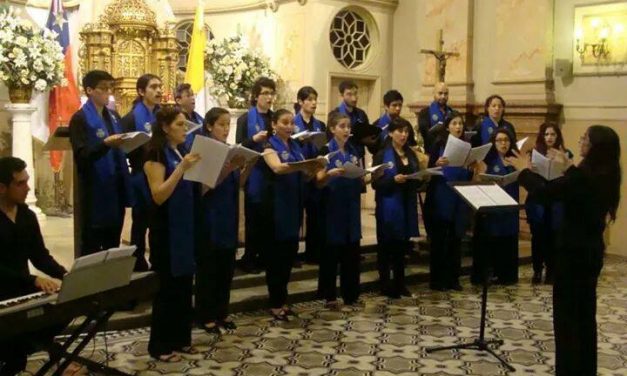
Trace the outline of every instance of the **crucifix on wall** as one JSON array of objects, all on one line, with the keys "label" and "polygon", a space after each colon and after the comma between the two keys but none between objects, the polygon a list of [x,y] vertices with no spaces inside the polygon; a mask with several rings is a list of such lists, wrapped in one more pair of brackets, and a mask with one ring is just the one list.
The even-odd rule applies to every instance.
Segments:
[{"label": "crucifix on wall", "polygon": [[449,52],[443,51],[443,43],[444,45],[443,36],[443,32],[441,28],[437,34],[437,42],[436,40],[437,49],[435,50],[421,49],[420,52],[426,54],[432,54],[436,58],[437,62],[437,70],[438,82],[444,82],[445,78],[446,68],[447,59],[452,56],[459,56],[459,53],[455,52]]}]

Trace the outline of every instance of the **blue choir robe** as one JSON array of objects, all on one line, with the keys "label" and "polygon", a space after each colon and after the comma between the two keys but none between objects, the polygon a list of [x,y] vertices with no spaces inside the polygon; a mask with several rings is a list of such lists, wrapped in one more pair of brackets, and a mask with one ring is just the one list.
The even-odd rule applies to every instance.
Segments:
[{"label": "blue choir robe", "polygon": [[[132,206],[134,198],[131,189],[131,181],[127,162],[124,153],[117,148],[110,148],[102,157],[94,161],[92,167],[92,173],[88,174],[87,186],[95,191],[91,195],[89,218],[85,218],[91,227],[115,227],[120,226],[124,216],[124,207]],[[87,138],[90,147],[103,142],[110,134],[105,122],[100,115],[92,101],[88,100],[81,108],[84,114],[87,124],[86,130]],[[109,112],[114,134],[122,133],[118,120],[113,113]]]},{"label": "blue choir robe", "polygon": [[[455,235],[461,237],[466,230],[470,222],[470,209],[463,199],[447,184],[450,182],[459,182],[470,181],[472,177],[472,173],[467,169],[463,167],[452,167],[446,166],[442,168],[443,176],[432,176],[427,189],[427,199],[429,203],[425,202],[425,206],[429,206],[432,218],[440,222],[444,222],[453,223]],[[442,156],[445,147],[441,147],[431,155],[430,166],[434,166],[437,159]]]},{"label": "blue choir robe", "polygon": [[478,133],[474,138],[473,146],[478,146],[483,145],[489,142],[492,134],[497,128],[504,128],[508,130],[513,138],[513,142],[516,143],[516,132],[514,126],[510,123],[502,118],[498,123],[494,122],[489,116],[484,116],[482,121],[479,126]]},{"label": "blue choir robe", "polygon": [[[385,170],[383,176],[379,177],[373,185],[376,191],[375,196],[376,208],[375,213],[377,229],[377,238],[379,242],[406,241],[410,238],[419,236],[418,223],[418,209],[417,194],[415,190],[408,194],[407,189],[409,185],[415,186],[413,181],[408,181],[403,184],[398,184],[394,182],[394,176],[398,174],[399,168],[396,164],[397,162],[393,146],[390,144],[378,153],[382,153],[382,161],[377,160],[376,163],[392,163],[393,167]],[[409,164],[411,171],[416,172],[419,168],[417,158],[410,158],[408,155]]]},{"label": "blue choir robe", "polygon": [[[246,182],[245,189],[246,197],[249,202],[256,203],[261,203],[263,196],[263,190],[265,185],[263,169],[264,163],[260,157],[253,167],[249,176]],[[255,106],[254,106],[249,109],[247,119],[247,126],[246,130],[248,139],[252,140],[255,134],[266,129],[265,124],[261,115]],[[253,149],[261,153],[262,149],[261,144],[255,144]]]},{"label": "blue choir robe", "polygon": [[[195,256],[196,241],[195,214],[195,207],[196,183],[187,180],[181,179],[175,188],[172,194],[163,205],[167,205],[168,233],[170,265],[172,275],[176,277],[181,276],[186,276],[194,274],[196,269]],[[166,167],[164,180],[167,180],[174,171],[181,160],[180,156],[167,145],[164,149]],[[182,157],[186,152],[184,148],[180,147],[179,151]]]},{"label": "blue choir robe", "polygon": [[[269,170],[269,181],[266,186],[270,195],[269,200],[272,206],[271,210],[273,217],[273,232],[274,240],[281,241],[298,241],[300,229],[302,225],[304,201],[304,180],[302,172],[295,172],[281,175],[273,173],[267,164],[265,168]],[[299,144],[290,138],[288,141],[289,147],[280,139],[275,135],[269,138],[267,145],[276,151],[281,162],[285,163],[301,161],[305,159]]]},{"label": "blue choir robe", "polygon": [[[326,244],[334,246],[341,246],[359,242],[361,238],[361,203],[360,198],[363,185],[361,179],[351,179],[339,176],[330,178],[322,191],[322,207]],[[339,168],[347,162],[359,164],[359,154],[352,144],[346,142],[344,152],[340,152],[331,157],[327,169]],[[340,150],[336,140],[332,139],[322,151],[331,153]]]},{"label": "blue choir robe", "polygon": [[[487,214],[484,223],[486,235],[502,237],[503,236],[517,236],[519,231],[519,215],[517,210],[513,212],[493,213]],[[505,166],[502,159],[497,155],[493,154],[491,158],[486,158],[487,174],[504,176],[516,170],[511,166]],[[519,200],[519,186],[517,182],[502,187],[517,203]]]}]

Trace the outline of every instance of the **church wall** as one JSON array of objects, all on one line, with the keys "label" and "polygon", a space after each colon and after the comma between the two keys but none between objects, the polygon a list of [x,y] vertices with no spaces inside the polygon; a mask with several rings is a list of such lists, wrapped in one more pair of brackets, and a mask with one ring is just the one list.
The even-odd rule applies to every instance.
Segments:
[{"label": "church wall", "polygon": [[[590,124],[602,124],[610,126],[617,131],[621,139],[622,153],[623,182],[621,190],[622,204],[619,209],[617,221],[610,229],[608,252],[627,256],[627,189],[625,174],[627,167],[627,148],[625,147],[627,138],[627,97],[624,92],[627,85],[627,76],[574,76],[570,72],[563,78],[555,77],[555,89],[556,101],[563,104],[562,124],[566,145],[578,154],[578,140]],[[578,5],[589,5],[605,2],[596,0],[558,0],[559,6],[555,6],[555,28],[554,51],[555,59],[564,59],[572,63],[573,56],[572,52],[574,33],[574,7]]]}]

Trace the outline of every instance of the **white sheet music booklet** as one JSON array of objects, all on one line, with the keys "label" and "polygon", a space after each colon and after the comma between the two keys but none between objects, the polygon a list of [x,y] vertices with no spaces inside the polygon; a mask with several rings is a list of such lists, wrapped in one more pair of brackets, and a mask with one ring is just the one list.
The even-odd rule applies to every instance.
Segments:
[{"label": "white sheet music booklet", "polygon": [[468,203],[476,210],[477,210],[483,207],[508,206],[518,206],[518,202],[515,200],[497,184],[490,185],[458,185],[453,187],[457,192],[463,196]]},{"label": "white sheet music booklet", "polygon": [[448,135],[447,142],[442,157],[446,157],[449,161],[449,167],[466,167],[476,161],[482,161],[486,156],[492,147],[491,142],[478,147],[472,148],[470,143],[466,142],[451,135]]}]

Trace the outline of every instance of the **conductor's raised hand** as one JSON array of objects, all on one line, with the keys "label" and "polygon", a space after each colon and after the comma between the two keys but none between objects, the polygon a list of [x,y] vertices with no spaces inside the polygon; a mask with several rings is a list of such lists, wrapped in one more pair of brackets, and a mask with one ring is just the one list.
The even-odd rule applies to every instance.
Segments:
[{"label": "conductor's raised hand", "polygon": [[267,140],[268,136],[267,137],[268,133],[267,131],[261,131],[257,133],[256,133],[252,138],[254,142],[259,143],[264,142]]},{"label": "conductor's raised hand", "polygon": [[561,164],[567,168],[571,165],[572,165],[572,161],[568,156],[565,150],[560,150],[552,148],[547,151],[547,157],[560,164]]},{"label": "conductor's raised hand", "polygon": [[520,171],[522,170],[531,168],[531,165],[529,157],[518,152],[519,151],[511,150],[514,155],[514,156],[504,158],[506,159],[504,160],[516,169],[516,170]]},{"label": "conductor's raised hand", "polygon": [[197,153],[191,153],[186,155],[185,155],[183,159],[180,164],[181,167],[184,172],[190,169],[195,164],[200,160],[200,155]]},{"label": "conductor's raised hand", "polygon": [[120,146],[123,142],[123,139],[121,134],[114,134],[107,137],[103,140],[104,144],[109,147],[116,148]]}]

